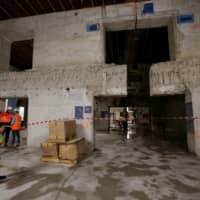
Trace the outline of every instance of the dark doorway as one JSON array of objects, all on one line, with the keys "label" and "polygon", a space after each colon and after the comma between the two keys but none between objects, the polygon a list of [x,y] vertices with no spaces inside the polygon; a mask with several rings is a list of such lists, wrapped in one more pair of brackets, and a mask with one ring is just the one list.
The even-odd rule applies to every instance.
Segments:
[{"label": "dark doorway", "polygon": [[26,145],[27,143],[27,135],[28,117],[28,98],[15,98],[10,97],[8,98],[0,98],[0,111],[5,112],[7,111],[8,107],[11,107],[13,113],[14,109],[18,109],[19,113],[22,118],[22,130],[20,131],[21,137],[21,143],[22,145]]},{"label": "dark doorway", "polygon": [[[106,63],[113,63],[118,65],[126,63],[128,70],[127,76],[128,96],[126,97],[116,99],[114,96],[112,101],[107,99],[96,99],[98,108],[96,114],[100,113],[102,109],[109,110],[104,107],[107,103],[107,107],[113,107],[117,106],[124,107],[132,107],[136,112],[136,126],[139,133],[143,132],[148,135],[159,133],[161,137],[156,137],[170,141],[185,146],[187,145],[187,139],[186,135],[187,129],[185,120],[175,120],[174,117],[185,116],[185,101],[184,96],[179,95],[177,96],[155,97],[150,97],[149,75],[149,71],[152,64],[161,62],[165,62],[170,60],[169,48],[168,27],[160,27],[158,28],[153,28],[132,30],[112,31],[108,31],[106,34]],[[168,120],[160,120],[163,118],[168,118],[172,117]],[[156,126],[153,131],[152,126]]]},{"label": "dark doorway", "polygon": [[106,34],[106,63],[126,64],[128,68],[128,78],[127,76],[128,84],[127,82],[128,88],[128,96],[144,96],[149,97],[149,71],[152,64],[160,62],[169,61],[170,59],[169,51],[168,32],[168,27],[160,27],[158,28],[152,28],[131,30],[113,31],[108,31]]},{"label": "dark doorway", "polygon": [[151,107],[152,123],[153,129],[156,134],[164,139],[174,143],[177,144],[187,147],[187,126],[186,121],[184,117],[186,116],[185,101],[185,96],[183,95],[172,95],[174,96],[153,97],[151,99]]},{"label": "dark doorway", "polygon": [[106,63],[125,64],[134,64],[143,63],[141,64],[148,63],[154,63],[166,61],[170,60],[169,50],[168,35],[168,31],[167,27],[162,27],[160,28],[152,28],[132,30],[114,31],[110,31],[106,33]]},{"label": "dark doorway", "polygon": [[10,64],[13,69],[13,70],[22,71],[27,69],[31,69],[32,68],[33,56],[33,39],[29,40],[19,41],[16,41],[11,44],[11,51]]}]

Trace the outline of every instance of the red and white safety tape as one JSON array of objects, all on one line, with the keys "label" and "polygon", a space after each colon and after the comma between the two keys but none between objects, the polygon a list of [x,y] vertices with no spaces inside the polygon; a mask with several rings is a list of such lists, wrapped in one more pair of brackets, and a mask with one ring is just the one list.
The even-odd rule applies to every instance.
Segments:
[{"label": "red and white safety tape", "polygon": [[[184,117],[154,117],[151,119],[162,120],[195,120],[200,119],[200,117],[186,116],[182,116]],[[67,118],[60,118],[51,120],[37,121],[28,123],[28,126],[33,126],[44,125],[50,122],[54,122],[66,119]],[[90,121],[88,120],[97,121],[110,121],[110,118],[100,118],[96,117],[92,118],[93,117],[86,117],[88,118],[80,119],[75,119],[73,120],[84,121]],[[116,121],[125,121],[125,120],[124,119],[119,119],[121,120],[113,120]],[[132,119],[126,119],[126,122],[127,121],[134,120]]]}]

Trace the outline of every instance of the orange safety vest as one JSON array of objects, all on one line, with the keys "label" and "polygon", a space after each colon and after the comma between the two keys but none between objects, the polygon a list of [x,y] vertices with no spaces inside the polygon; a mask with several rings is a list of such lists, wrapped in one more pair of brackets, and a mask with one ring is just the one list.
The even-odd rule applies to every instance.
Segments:
[{"label": "orange safety vest", "polygon": [[12,114],[8,113],[2,112],[0,116],[0,123],[10,123],[12,118]]},{"label": "orange safety vest", "polygon": [[13,125],[11,127],[12,130],[21,130],[21,116],[18,114],[16,114],[15,117],[15,121]]}]

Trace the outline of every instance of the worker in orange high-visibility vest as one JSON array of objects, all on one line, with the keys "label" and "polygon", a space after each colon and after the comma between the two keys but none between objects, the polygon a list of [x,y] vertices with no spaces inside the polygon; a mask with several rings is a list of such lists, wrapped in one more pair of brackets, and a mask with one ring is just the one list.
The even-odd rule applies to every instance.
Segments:
[{"label": "worker in orange high-visibility vest", "polygon": [[11,130],[10,125],[12,118],[12,107],[8,107],[6,112],[2,112],[0,118],[0,126],[4,127],[4,129],[3,133],[5,137],[4,146],[6,147],[8,143],[9,139],[10,131]]},{"label": "worker in orange high-visibility vest", "polygon": [[19,116],[19,111],[16,109],[15,108],[13,118],[11,122],[12,138],[12,145],[18,147],[20,144],[20,134],[22,119],[20,115]]},{"label": "worker in orange high-visibility vest", "polygon": [[5,114],[5,112],[0,111],[0,137],[2,141],[0,141],[0,146],[3,142],[3,137],[4,129],[3,125],[2,120]]}]

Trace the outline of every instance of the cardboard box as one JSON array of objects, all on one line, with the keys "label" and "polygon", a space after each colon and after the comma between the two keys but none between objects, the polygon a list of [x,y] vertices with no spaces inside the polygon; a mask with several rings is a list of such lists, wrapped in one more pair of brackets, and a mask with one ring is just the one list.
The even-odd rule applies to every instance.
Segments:
[{"label": "cardboard box", "polygon": [[82,160],[84,156],[86,153],[85,143],[85,139],[83,138],[79,138],[72,140],[68,142],[65,144],[60,144],[59,147],[59,158],[63,160]]},{"label": "cardboard box", "polygon": [[42,154],[43,156],[52,157],[58,158],[58,144],[54,143],[44,142],[46,143],[42,143],[41,146]]},{"label": "cardboard box", "polygon": [[78,149],[76,144],[60,144],[59,147],[59,155],[60,159],[65,160],[78,160]]},{"label": "cardboard box", "polygon": [[53,121],[49,122],[49,140],[47,141],[51,142],[60,143],[65,143],[66,141],[71,139],[75,137],[76,135],[76,121],[74,120],[67,120],[63,121]]}]

